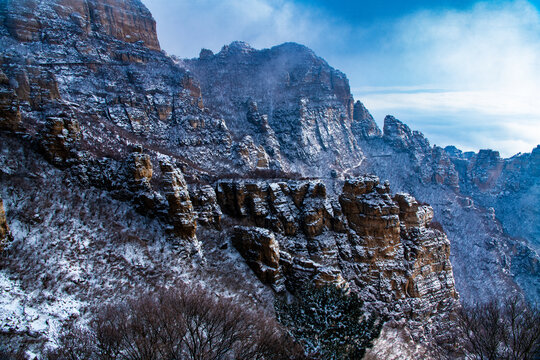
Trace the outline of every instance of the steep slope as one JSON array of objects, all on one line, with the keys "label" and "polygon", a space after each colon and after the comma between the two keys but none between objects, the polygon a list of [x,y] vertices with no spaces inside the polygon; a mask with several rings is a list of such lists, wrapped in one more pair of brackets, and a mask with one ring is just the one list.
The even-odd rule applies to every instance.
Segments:
[{"label": "steep slope", "polygon": [[537,157],[538,150],[509,159],[501,159],[495,151],[483,150],[476,154],[468,153],[464,154],[452,147],[445,149],[431,145],[421,133],[414,131],[394,117],[386,116],[383,132],[368,136],[361,132],[357,134],[358,140],[365,152],[366,158],[358,172],[370,171],[390,180],[395,191],[406,191],[433,205],[435,212],[435,219],[442,224],[452,243],[452,261],[456,278],[456,285],[463,299],[473,301],[499,296],[500,292],[524,291],[531,301],[537,301],[540,296],[539,258],[537,250],[538,214],[535,204],[539,201],[538,186],[540,179],[538,174]]},{"label": "steep slope", "polygon": [[[392,195],[388,183],[380,184],[377,177],[368,176],[342,181],[335,178],[364,159],[352,129],[356,126],[347,79],[305,48],[291,43],[261,53],[235,42],[216,56],[202,53],[212,71],[224,70],[223,84],[232,81],[226,73],[245,65],[236,80],[245,80],[243,86],[228,85],[229,92],[199,88],[197,75],[204,84],[214,77],[197,71],[193,62],[176,60],[159,51],[153,18],[139,0],[39,1],[0,1],[1,32],[0,93],[0,193],[6,216],[1,229],[11,229],[0,263],[1,286],[2,346],[12,350],[22,344],[39,353],[67,322],[86,323],[96,305],[183,281],[201,283],[221,296],[231,296],[249,305],[271,313],[275,294],[294,293],[303,281],[337,284],[358,292],[366,301],[368,310],[381,312],[419,344],[426,344],[447,319],[457,301],[446,235],[430,226],[433,211],[407,194]],[[276,68],[278,76],[289,74],[286,87],[280,80],[258,88],[250,81],[260,70],[252,62]],[[275,91],[276,109],[271,113],[265,91]],[[325,179],[289,179],[303,176],[325,175]],[[247,174],[272,180],[244,179]],[[237,96],[235,103],[219,96]],[[204,106],[207,92],[211,109]]]},{"label": "steep slope", "polygon": [[208,50],[202,50],[199,58],[184,62],[199,81],[209,107],[221,113],[235,137],[246,143],[254,142],[256,146],[261,146],[268,155],[272,168],[301,173],[319,177],[329,177],[332,169],[339,172],[361,161],[364,157],[351,131],[351,125],[353,101],[347,79],[344,74],[332,68],[309,49],[299,44],[287,43],[269,49],[257,50],[242,42],[233,42],[214,55]]},{"label": "steep slope", "polygon": [[[191,76],[160,51],[155,31],[155,23],[147,9],[138,1],[3,1],[0,15],[2,20],[2,65],[4,96],[9,104],[13,104],[24,118],[23,126],[26,132],[33,135],[47,130],[52,117],[78,122],[78,149],[118,158],[134,144],[144,143],[146,147],[165,147],[175,155],[189,157],[191,163],[207,165],[210,157],[214,166],[219,169],[230,162],[231,138],[223,121],[203,108],[200,90]],[[3,120],[1,126],[9,129],[18,118],[15,112],[9,119]],[[57,159],[61,163],[79,155],[74,153],[65,153]]]},{"label": "steep slope", "polygon": [[[286,44],[258,51],[246,44],[237,42],[226,46],[216,55],[204,49],[198,58],[184,62],[200,81],[208,106],[223,112],[225,120],[238,136],[243,136],[263,147],[277,142],[279,151],[272,151],[273,166],[309,176],[345,178],[366,173],[374,173],[391,182],[394,190],[413,193],[420,200],[433,204],[436,218],[445,228],[453,245],[452,256],[458,289],[466,301],[477,301],[499,296],[500,292],[524,291],[532,301],[540,300],[539,259],[537,250],[539,217],[537,212],[538,192],[537,151],[504,161],[492,152],[482,152],[467,161],[457,151],[451,157],[442,147],[432,147],[422,133],[415,131],[391,116],[387,117],[382,132],[361,102],[353,104],[346,79],[303,46],[295,44]],[[336,128],[336,116],[339,112],[342,120]],[[328,157],[329,152],[337,155]]]}]

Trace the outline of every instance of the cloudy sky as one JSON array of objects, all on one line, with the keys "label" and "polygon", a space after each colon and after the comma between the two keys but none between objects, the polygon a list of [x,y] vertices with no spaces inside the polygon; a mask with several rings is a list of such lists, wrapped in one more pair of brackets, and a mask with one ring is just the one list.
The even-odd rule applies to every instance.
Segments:
[{"label": "cloudy sky", "polygon": [[409,125],[412,129],[422,131],[432,143],[442,146],[453,144],[464,150],[495,149],[507,157],[519,152],[530,152],[540,141],[540,1],[410,0],[373,1],[289,0],[143,0],[155,17],[161,46],[169,53],[182,57],[196,57],[202,47],[218,52],[223,45],[236,40],[246,41],[256,48],[266,48],[288,41],[301,43],[311,48],[331,65],[347,74],[355,99],[361,100],[371,112],[381,127],[385,114],[392,114]]}]

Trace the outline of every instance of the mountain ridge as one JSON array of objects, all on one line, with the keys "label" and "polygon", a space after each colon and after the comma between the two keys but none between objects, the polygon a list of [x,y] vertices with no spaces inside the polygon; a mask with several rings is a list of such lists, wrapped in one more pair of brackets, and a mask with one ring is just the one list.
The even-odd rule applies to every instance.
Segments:
[{"label": "mountain ridge", "polygon": [[[537,151],[506,167],[492,154],[482,153],[463,160],[458,153],[431,146],[425,137],[394,118],[388,116],[382,132],[361,102],[354,103],[346,77],[302,45],[290,43],[259,51],[242,42],[234,42],[215,54],[203,49],[198,59],[178,60],[160,51],[151,16],[140,1],[95,0],[88,2],[54,0],[44,3],[28,0],[23,3],[8,0],[1,2],[0,125],[2,140],[0,162],[1,194],[11,239],[1,260],[3,289],[16,289],[13,301],[28,303],[29,311],[2,307],[8,341],[26,341],[35,334],[43,344],[59,335],[55,326],[71,319],[87,319],[93,302],[128,297],[140,287],[150,290],[184,280],[212,284],[216,293],[248,297],[254,306],[268,309],[277,293],[293,292],[300,282],[309,280],[346,286],[362,295],[369,307],[393,318],[385,328],[403,332],[423,348],[423,354],[436,333],[442,331],[460,293],[465,300],[486,300],[505,291],[525,291],[531,299],[538,297],[538,256],[525,242],[508,237],[495,215],[506,199],[484,194],[486,189],[504,187],[510,180],[524,187],[514,196],[528,203],[536,199],[537,173],[526,183],[522,178],[537,161]],[[495,202],[494,212],[475,204]],[[43,15],[39,25],[31,10],[35,8]],[[442,222],[449,239],[431,220]],[[90,288],[99,294],[94,301],[86,295]],[[67,36],[77,47],[56,41]],[[117,21],[126,26],[120,31],[112,31]],[[62,302],[75,305],[55,308],[50,306]],[[534,225],[523,234],[536,234]],[[46,292],[45,301],[33,294]]]}]

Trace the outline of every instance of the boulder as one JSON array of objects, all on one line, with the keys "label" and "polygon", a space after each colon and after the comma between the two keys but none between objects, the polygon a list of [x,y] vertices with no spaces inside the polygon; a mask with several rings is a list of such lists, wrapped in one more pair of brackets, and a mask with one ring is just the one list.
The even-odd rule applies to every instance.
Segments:
[{"label": "boulder", "polygon": [[220,222],[221,222],[222,211],[217,202],[216,193],[211,185],[194,185],[189,187],[190,198],[195,212],[197,216],[197,223],[203,225],[212,226],[217,229],[221,228]]},{"label": "boulder", "polygon": [[408,228],[413,227],[427,227],[432,220],[434,215],[432,207],[428,205],[420,205],[415,198],[408,194],[404,193],[398,193],[392,198],[399,204],[399,216],[400,222]]},{"label": "boulder", "polygon": [[47,118],[45,128],[42,134],[42,145],[47,159],[54,164],[58,166],[65,165],[66,161],[74,156],[72,152],[77,141],[80,137],[80,127],[78,121],[64,116]]}]

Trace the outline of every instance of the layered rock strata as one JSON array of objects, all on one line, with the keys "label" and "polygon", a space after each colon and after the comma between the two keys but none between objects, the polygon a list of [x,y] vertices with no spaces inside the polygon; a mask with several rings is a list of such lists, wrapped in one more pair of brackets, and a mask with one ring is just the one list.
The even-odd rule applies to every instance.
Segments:
[{"label": "layered rock strata", "polygon": [[[316,176],[329,176],[331,170],[353,166],[364,158],[351,130],[351,123],[353,115],[353,102],[348,81],[344,74],[332,68],[309,49],[301,45],[288,43],[259,51],[242,42],[234,42],[225,46],[216,54],[206,51],[198,58],[184,62],[201,83],[201,87],[206,99],[206,105],[222,114],[228,127],[245,143],[252,144],[253,152],[259,151],[257,163],[268,162],[270,168],[296,172],[311,172]],[[241,151],[246,152],[247,144]]]},{"label": "layered rock strata", "polygon": [[19,130],[21,120],[21,116],[17,97],[9,82],[8,78],[3,71],[0,70],[0,130],[6,130],[15,131]]},{"label": "layered rock strata", "polygon": [[161,162],[160,167],[163,175],[162,179],[166,197],[168,204],[168,211],[169,217],[172,221],[174,229],[174,234],[181,238],[191,240],[196,243],[196,228],[197,224],[187,186],[181,171],[168,162]]},{"label": "layered rock strata", "polygon": [[194,211],[197,216],[197,222],[202,225],[210,226],[220,230],[221,227],[221,220],[222,212],[220,207],[217,203],[215,189],[209,185],[191,185],[189,188],[189,192]]},{"label": "layered rock strata", "polygon": [[[199,59],[178,60],[159,51],[154,19],[141,2],[112,0],[66,1],[9,0],[0,3],[0,33],[2,44],[0,67],[0,129],[21,134],[40,144],[51,161],[60,166],[92,165],[89,170],[76,170],[89,175],[94,167],[104,167],[129,155],[134,144],[142,144],[154,154],[165,154],[181,164],[186,178],[213,180],[225,174],[236,175],[263,169],[307,176],[344,178],[364,173],[373,173],[390,180],[395,191],[405,191],[434,206],[436,220],[443,224],[452,242],[457,284],[464,298],[472,300],[496,297],[500,288],[512,292],[518,284],[534,300],[540,298],[538,271],[539,216],[536,205],[540,196],[538,150],[505,160],[492,150],[471,154],[430,145],[421,133],[413,131],[394,117],[387,117],[382,132],[361,102],[354,103],[346,77],[302,45],[289,43],[259,51],[244,43],[234,42],[217,53],[202,50]],[[320,218],[317,212],[309,214],[297,228],[282,221],[291,233],[308,230],[315,236],[323,229],[341,224],[315,223],[309,217]],[[163,212],[163,200],[151,192],[143,192],[139,202],[155,213]],[[116,182],[94,174],[86,177]],[[78,129],[71,127],[71,121],[77,121]]]},{"label": "layered rock strata", "polygon": [[425,137],[393,117],[387,116],[384,123],[384,133],[373,136],[365,136],[373,126],[367,122],[355,132],[367,158],[355,172],[373,172],[389,180],[395,190],[413,193],[415,197],[434,205],[434,219],[444,227],[452,243],[452,259],[457,286],[465,301],[482,301],[499,296],[500,291],[522,291],[532,302],[540,297],[538,239],[540,228],[536,219],[540,216],[535,205],[540,199],[539,148],[534,149],[530,154],[520,154],[508,159],[502,159],[497,151],[482,150],[477,153],[464,153],[454,147],[431,146]]},{"label": "layered rock strata", "polygon": [[142,42],[147,48],[154,50],[160,50],[159,44],[156,33],[156,24],[149,11],[137,0],[122,1],[118,0],[91,0],[87,1],[79,0],[56,0],[45,4],[32,1],[4,0],[0,9],[4,26],[9,35],[21,42],[35,42],[44,40],[53,44],[61,44],[67,39],[59,36],[63,33],[75,32],[81,38],[91,37],[97,33],[130,43]]},{"label": "layered rock strata", "polygon": [[2,199],[0,199],[0,254],[4,249],[8,243],[11,238],[10,230],[8,225]]},{"label": "layered rock strata", "polygon": [[244,227],[234,228],[232,242],[262,281],[274,284],[279,292],[283,276],[285,287],[294,293],[306,280],[321,284],[332,283],[339,286],[349,286],[391,316],[406,315],[420,323],[439,313],[445,314],[453,307],[457,298],[450,260],[450,244],[443,232],[429,227],[433,214],[432,207],[420,204],[409,194],[390,195],[389,183],[381,184],[376,176],[366,176],[345,181],[339,201],[327,195],[325,184],[315,181],[289,181],[273,182],[229,180],[219,182],[216,187],[217,200],[226,215],[266,229],[252,230]]},{"label": "layered rock strata", "polygon": [[279,245],[275,238],[274,234],[270,231],[266,229],[254,227],[234,227],[232,235],[232,242],[235,247],[246,260],[248,264],[253,270],[262,282],[274,284],[278,281],[280,273],[280,256]]}]

